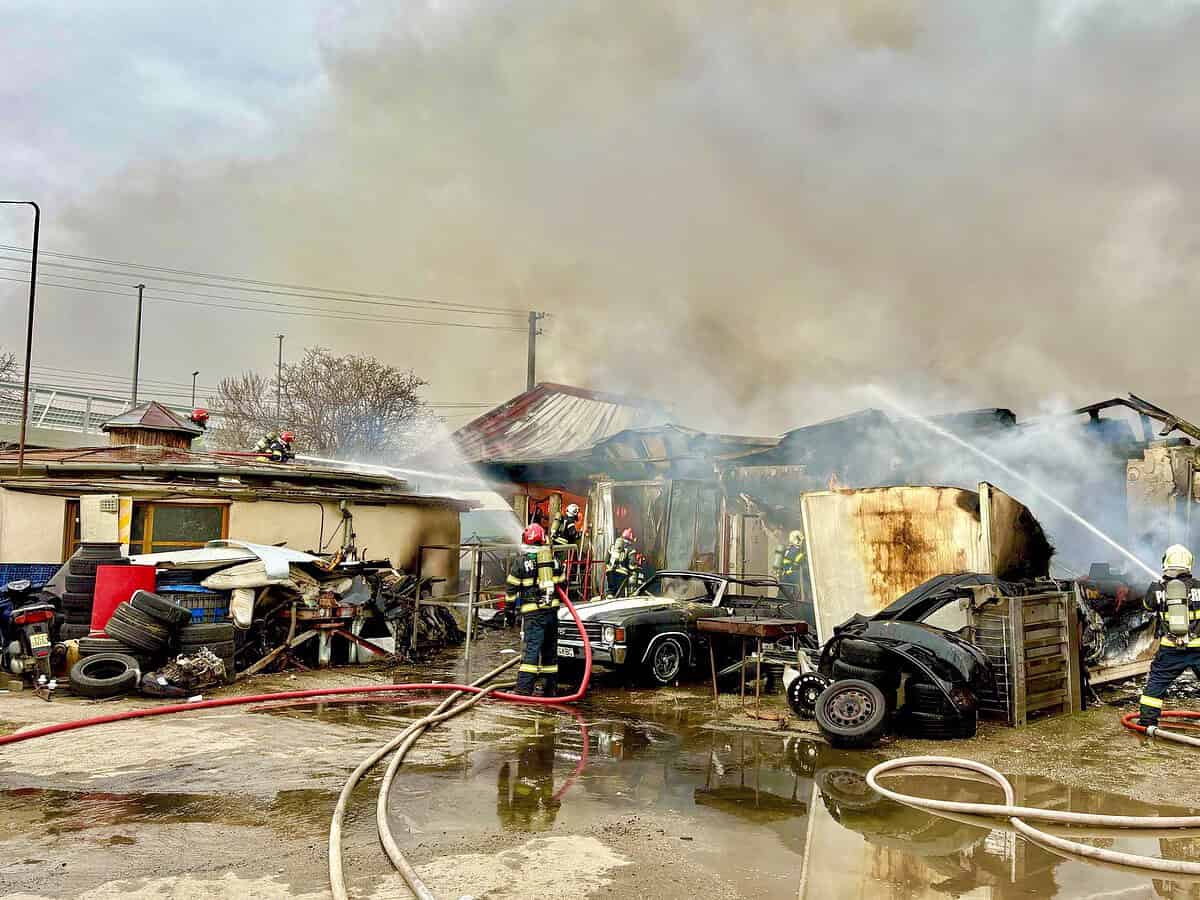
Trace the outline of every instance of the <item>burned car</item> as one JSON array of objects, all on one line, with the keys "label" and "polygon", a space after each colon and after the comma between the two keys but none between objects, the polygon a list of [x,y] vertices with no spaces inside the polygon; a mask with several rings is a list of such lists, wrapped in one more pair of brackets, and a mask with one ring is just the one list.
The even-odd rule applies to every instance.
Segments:
[{"label": "burned car", "polygon": [[[799,604],[795,602],[788,586],[779,584],[778,580],[682,571],[667,571],[654,574],[634,597],[586,602],[577,608],[592,647],[593,664],[628,672],[660,686],[673,683],[708,657],[708,639],[697,631],[696,622],[702,618],[739,615],[805,618]],[[583,645],[568,610],[560,610],[558,649],[560,665],[583,659]]]}]

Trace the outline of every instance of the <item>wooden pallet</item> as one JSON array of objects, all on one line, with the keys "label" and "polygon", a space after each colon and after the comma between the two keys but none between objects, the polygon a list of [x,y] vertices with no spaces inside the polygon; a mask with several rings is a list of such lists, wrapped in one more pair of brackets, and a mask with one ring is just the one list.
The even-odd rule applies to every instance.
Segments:
[{"label": "wooden pallet", "polygon": [[1024,725],[1032,718],[1069,714],[1080,709],[1079,634],[1077,610],[1071,593],[1048,592],[1020,597],[993,597],[976,606],[972,619],[973,640],[990,658],[996,680],[995,693],[981,699],[981,710],[1014,726]]}]

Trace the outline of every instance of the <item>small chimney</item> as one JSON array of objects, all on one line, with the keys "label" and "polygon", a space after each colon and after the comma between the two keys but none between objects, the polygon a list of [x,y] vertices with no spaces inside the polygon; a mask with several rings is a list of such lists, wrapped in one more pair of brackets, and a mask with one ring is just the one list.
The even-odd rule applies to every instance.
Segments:
[{"label": "small chimney", "polygon": [[103,424],[100,429],[109,434],[110,445],[119,446],[164,447],[189,450],[194,439],[203,433],[203,427],[179,415],[156,401],[151,401],[127,411]]}]

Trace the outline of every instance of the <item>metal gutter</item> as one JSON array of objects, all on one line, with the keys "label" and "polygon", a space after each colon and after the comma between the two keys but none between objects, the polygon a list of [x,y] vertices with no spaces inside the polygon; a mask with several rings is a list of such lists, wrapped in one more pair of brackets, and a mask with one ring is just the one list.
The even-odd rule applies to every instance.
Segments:
[{"label": "metal gutter", "polygon": [[[287,480],[330,481],[356,481],[404,488],[409,484],[406,480],[384,475],[337,470],[290,469],[286,466],[270,467],[214,464],[210,463],[155,463],[93,462],[64,460],[52,463],[25,462],[25,471],[52,475],[58,472],[79,472],[122,473],[152,475],[173,474],[198,474],[239,477],[246,476]],[[5,469],[0,467],[0,478],[5,477]],[[15,473],[15,466],[7,471]]]}]

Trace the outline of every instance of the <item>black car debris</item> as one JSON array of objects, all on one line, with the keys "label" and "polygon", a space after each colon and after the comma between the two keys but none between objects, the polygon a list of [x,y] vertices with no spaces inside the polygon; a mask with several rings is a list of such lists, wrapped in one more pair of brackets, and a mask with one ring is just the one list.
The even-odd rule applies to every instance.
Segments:
[{"label": "black car debris", "polygon": [[[636,596],[579,604],[578,610],[592,647],[593,664],[623,671],[659,685],[673,684],[708,658],[708,639],[700,634],[695,624],[698,619],[737,615],[750,615],[803,618],[802,604],[795,603],[789,587],[771,578],[758,578],[684,571],[663,571],[652,576]],[[582,660],[584,647],[568,611],[561,609],[558,648],[560,664]]]}]

